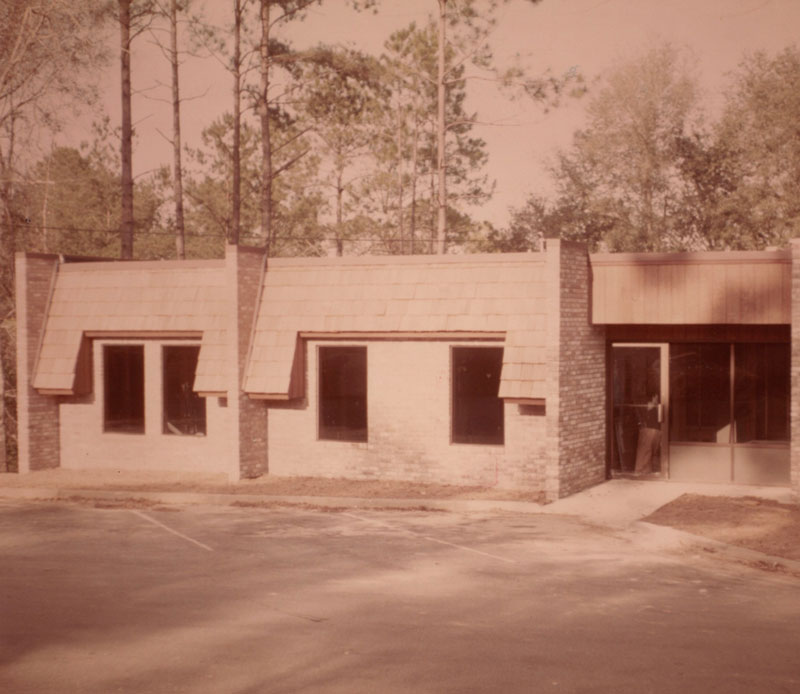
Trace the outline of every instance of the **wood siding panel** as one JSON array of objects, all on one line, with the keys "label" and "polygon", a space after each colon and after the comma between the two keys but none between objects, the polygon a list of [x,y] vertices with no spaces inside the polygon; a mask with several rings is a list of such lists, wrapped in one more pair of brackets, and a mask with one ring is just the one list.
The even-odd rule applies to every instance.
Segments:
[{"label": "wood siding panel", "polygon": [[724,266],[710,268],[709,276],[711,284],[711,289],[709,294],[711,303],[708,322],[713,323],[725,323],[727,310],[727,296],[725,274],[725,270]]},{"label": "wood siding panel", "polygon": [[675,279],[673,299],[673,309],[670,316],[666,316],[664,322],[672,324],[688,322],[687,310],[687,267],[679,265],[675,267]]},{"label": "wood siding panel", "polygon": [[726,300],[726,318],[725,322],[729,324],[735,324],[741,322],[740,310],[741,298],[738,286],[739,286],[740,268],[738,265],[726,265],[725,270]]},{"label": "wood siding panel", "polygon": [[707,322],[705,306],[707,302],[710,289],[707,275],[701,272],[698,266],[691,265],[684,268],[685,276],[683,318],[682,322],[692,324]]},{"label": "wood siding panel", "polygon": [[672,279],[671,266],[661,265],[657,269],[657,276],[658,288],[656,308],[656,317],[670,314],[671,308],[671,293]]},{"label": "wood siding panel", "polygon": [[792,268],[791,264],[785,264],[780,268],[782,269],[781,290],[781,306],[782,318],[781,323],[791,323],[792,304],[791,300],[792,286],[791,282]]},{"label": "wood siding panel", "polygon": [[[603,259],[595,261],[593,256],[595,281],[593,286],[592,315],[594,324],[664,325],[789,324],[791,308],[790,293],[791,267],[782,251],[751,252],[664,254],[619,254],[622,259],[618,261],[613,254],[598,254]],[[660,256],[666,257],[663,263],[653,259]]]},{"label": "wood siding panel", "polygon": [[742,299],[741,308],[741,322],[748,323],[754,322],[757,315],[756,295],[756,274],[751,266],[741,265],[741,278],[740,291]]},{"label": "wood siding panel", "polygon": [[766,284],[767,284],[765,293],[766,305],[764,311],[764,322],[773,324],[789,321],[789,312],[784,313],[782,284],[783,280],[783,266],[770,266],[768,272],[765,272]]},{"label": "wood siding panel", "polygon": [[629,278],[629,289],[627,293],[630,303],[630,314],[633,323],[646,323],[648,315],[645,299],[646,285],[646,278],[647,268],[643,268],[632,266],[628,268]]}]

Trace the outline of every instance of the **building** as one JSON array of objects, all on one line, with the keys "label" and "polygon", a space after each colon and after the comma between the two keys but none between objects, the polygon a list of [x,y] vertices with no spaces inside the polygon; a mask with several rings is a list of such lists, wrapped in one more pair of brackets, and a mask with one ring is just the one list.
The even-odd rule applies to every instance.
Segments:
[{"label": "building", "polygon": [[551,241],[543,254],[268,259],[257,249],[228,247],[224,261],[89,261],[30,254],[17,256],[19,472],[59,466],[78,469],[102,467],[224,472],[232,479],[264,475],[304,475],[485,485],[541,491],[549,500],[566,496],[615,475],[642,474],[655,477],[798,486],[800,451],[791,434],[800,423],[790,421],[792,351],[800,348],[800,314],[792,321],[792,283],[800,287],[800,265],[791,252],[589,255],[581,244]]}]

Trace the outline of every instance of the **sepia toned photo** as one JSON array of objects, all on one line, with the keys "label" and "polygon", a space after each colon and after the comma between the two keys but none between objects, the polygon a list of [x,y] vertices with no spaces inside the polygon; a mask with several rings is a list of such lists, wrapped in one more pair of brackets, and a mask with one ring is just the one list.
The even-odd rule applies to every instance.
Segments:
[{"label": "sepia toned photo", "polygon": [[800,691],[800,34],[798,0],[0,0],[0,690],[10,694],[203,693],[771,693]]}]

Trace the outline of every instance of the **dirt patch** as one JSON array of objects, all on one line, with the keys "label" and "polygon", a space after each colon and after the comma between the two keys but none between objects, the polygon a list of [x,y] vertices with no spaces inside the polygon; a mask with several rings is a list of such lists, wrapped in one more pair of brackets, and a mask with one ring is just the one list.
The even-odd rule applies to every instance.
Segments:
[{"label": "dirt patch", "polygon": [[24,475],[12,474],[0,474],[0,486],[95,490],[124,490],[132,492],[182,492],[287,496],[380,498],[395,499],[476,499],[521,501],[544,503],[543,495],[536,491],[503,489],[491,486],[477,486],[417,483],[408,481],[370,480],[353,480],[338,478],[264,476],[260,478],[229,483],[222,476],[181,474],[175,473],[102,470],[75,470],[53,469]]},{"label": "dirt patch", "polygon": [[236,493],[296,496],[318,496],[397,499],[481,499],[529,501],[539,503],[544,500],[539,492],[521,490],[509,490],[489,487],[418,483],[405,481],[373,480],[353,480],[334,478],[297,477],[287,478],[273,477],[254,480],[244,480],[234,485]]},{"label": "dirt patch", "polygon": [[715,540],[761,552],[770,555],[800,561],[800,506],[780,503],[776,501],[748,496],[742,497],[724,497],[684,494],[643,519],[648,522],[671,527]]}]

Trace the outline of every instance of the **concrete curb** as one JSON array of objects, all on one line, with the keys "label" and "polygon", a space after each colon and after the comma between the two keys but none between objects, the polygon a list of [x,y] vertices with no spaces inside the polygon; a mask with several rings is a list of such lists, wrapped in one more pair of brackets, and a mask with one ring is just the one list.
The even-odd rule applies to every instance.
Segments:
[{"label": "concrete curb", "polygon": [[708,552],[712,556],[716,554],[724,555],[725,559],[746,563],[765,564],[767,569],[775,569],[782,568],[800,575],[800,561],[767,554],[740,546],[727,543],[674,528],[651,523],[640,519],[633,524],[639,529],[645,530],[647,534],[657,533],[663,536],[668,536],[675,543],[682,545],[688,549]]},{"label": "concrete curb", "polygon": [[346,508],[359,509],[429,510],[459,512],[479,512],[502,511],[522,513],[542,513],[543,507],[532,502],[497,500],[472,499],[376,498],[266,495],[260,494],[184,492],[155,492],[118,489],[110,490],[71,488],[35,488],[7,487],[0,489],[0,498],[39,500],[73,500],[78,499],[120,501],[132,500],[168,504],[198,504],[228,506],[257,506],[261,505],[310,506],[334,509]]}]

